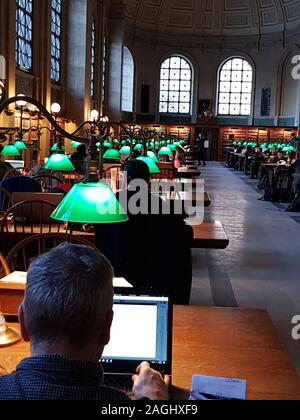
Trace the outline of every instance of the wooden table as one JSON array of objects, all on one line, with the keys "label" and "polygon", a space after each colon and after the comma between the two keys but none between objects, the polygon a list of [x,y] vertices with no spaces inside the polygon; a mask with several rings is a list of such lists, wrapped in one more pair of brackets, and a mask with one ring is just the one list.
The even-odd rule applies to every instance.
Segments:
[{"label": "wooden table", "polygon": [[[20,305],[23,300],[25,291],[27,272],[15,272],[4,278],[0,279],[0,298],[1,310],[4,315],[14,317],[18,315],[18,310]],[[123,278],[113,278],[113,284],[114,288],[130,288],[133,286]]]},{"label": "wooden table", "polygon": [[[229,240],[220,221],[206,221],[201,224],[195,225],[191,224],[194,232],[194,237],[192,245],[192,248],[197,249],[226,249],[229,245]],[[186,222],[190,223],[189,221]]]},{"label": "wooden table", "polygon": [[186,167],[182,167],[177,170],[179,175],[183,177],[184,178],[191,178],[198,177],[202,174],[201,173],[198,169],[190,169]]},{"label": "wooden table", "polygon": [[[173,371],[174,399],[187,399],[193,375],[197,374],[237,379],[243,379],[247,381],[247,400],[300,400],[300,382],[290,362],[287,354],[282,348],[273,325],[266,311],[235,309],[188,307],[175,306],[174,310],[173,333]],[[28,343],[21,342],[10,347],[0,349],[0,364],[9,372],[14,371],[19,362],[30,355]],[[10,324],[11,327],[18,328],[17,324]]]},{"label": "wooden table", "polygon": [[[173,192],[161,193],[161,197],[166,200],[177,201],[189,202],[194,206],[203,204],[205,208],[210,206],[212,201],[210,195],[206,192],[204,192],[204,195],[199,194],[198,195],[196,191],[181,191],[177,193]],[[156,194],[158,193],[153,193]]]}]

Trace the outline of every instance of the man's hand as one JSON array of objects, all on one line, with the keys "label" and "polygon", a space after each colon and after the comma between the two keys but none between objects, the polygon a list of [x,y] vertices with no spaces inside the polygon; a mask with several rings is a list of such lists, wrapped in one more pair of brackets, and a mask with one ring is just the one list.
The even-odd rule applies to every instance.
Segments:
[{"label": "man's hand", "polygon": [[169,392],[170,380],[169,376],[164,377],[158,372],[150,368],[150,363],[144,362],[137,368],[136,375],[132,376],[133,384],[133,392],[136,398],[140,399],[144,397],[153,400],[169,400],[170,398]]}]

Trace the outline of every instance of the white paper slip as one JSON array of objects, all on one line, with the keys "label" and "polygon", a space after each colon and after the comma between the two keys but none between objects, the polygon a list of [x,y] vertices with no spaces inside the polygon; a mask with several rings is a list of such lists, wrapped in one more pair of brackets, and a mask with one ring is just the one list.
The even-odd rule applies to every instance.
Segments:
[{"label": "white paper slip", "polygon": [[246,389],[247,385],[245,380],[231,379],[211,377],[206,376],[194,375],[192,382],[192,387],[190,396],[189,400],[246,400]]},{"label": "white paper slip", "polygon": [[126,279],[122,278],[114,278],[113,283],[114,288],[131,288],[133,287]]},{"label": "white paper slip", "polygon": [[21,284],[26,285],[27,277],[27,272],[18,272],[16,271],[5,277],[1,279],[0,278],[0,283],[10,283]]}]

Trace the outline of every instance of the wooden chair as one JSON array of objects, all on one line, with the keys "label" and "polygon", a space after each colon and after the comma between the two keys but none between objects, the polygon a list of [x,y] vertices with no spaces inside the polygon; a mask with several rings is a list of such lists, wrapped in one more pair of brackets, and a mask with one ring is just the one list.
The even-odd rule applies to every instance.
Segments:
[{"label": "wooden chair", "polygon": [[111,187],[114,192],[116,192],[124,187],[124,176],[122,171],[122,167],[118,165],[119,166],[113,166],[107,169],[104,173],[104,177],[106,181],[107,184]]},{"label": "wooden chair", "polygon": [[6,260],[2,254],[0,252],[0,278],[2,278],[9,275],[11,272],[9,268],[9,266]]},{"label": "wooden chair", "polygon": [[151,176],[152,179],[173,179],[175,176],[175,171],[174,166],[172,162],[158,162],[157,165],[160,170],[160,174],[155,175],[157,174]]},{"label": "wooden chair", "polygon": [[62,180],[56,176],[47,174],[38,174],[31,179],[35,180],[41,186],[41,190],[44,192],[49,192],[54,188],[55,188],[60,184],[62,183]]},{"label": "wooden chair", "polygon": [[17,169],[13,168],[14,169],[10,169],[5,175],[4,174],[3,181],[9,178],[16,176],[22,176],[23,174],[24,168]]},{"label": "wooden chair", "polygon": [[[23,240],[11,249],[6,258],[7,267],[14,271],[28,271],[28,268],[32,260],[65,242],[88,246],[96,249],[96,246],[90,242],[88,240],[78,236],[69,235],[61,233],[45,233],[47,234],[33,235]],[[55,266],[55,261],[52,262]]]},{"label": "wooden chair", "polygon": [[0,186],[0,212],[7,212],[11,206],[12,200],[12,196],[10,192],[9,192],[4,188]]},{"label": "wooden chair", "polygon": [[51,219],[50,216],[56,208],[54,204],[50,202],[42,200],[28,200],[16,204],[9,209],[5,214],[1,222],[0,229],[1,234],[5,233],[33,234],[49,233],[54,232],[59,233],[63,223],[58,223]]}]

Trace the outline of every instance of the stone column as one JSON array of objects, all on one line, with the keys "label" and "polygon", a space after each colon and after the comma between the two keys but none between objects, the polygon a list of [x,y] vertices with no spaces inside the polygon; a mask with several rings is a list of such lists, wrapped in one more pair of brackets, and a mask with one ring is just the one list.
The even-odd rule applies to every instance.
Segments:
[{"label": "stone column", "polygon": [[108,112],[110,120],[117,121],[121,121],[121,110],[122,88],[122,74],[123,52],[123,48],[125,24],[125,8],[122,0],[113,0],[109,11],[108,28],[108,46],[107,69],[107,100]]}]

